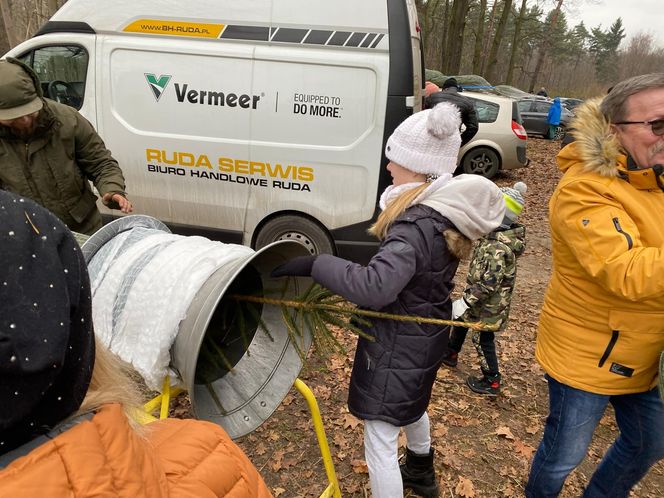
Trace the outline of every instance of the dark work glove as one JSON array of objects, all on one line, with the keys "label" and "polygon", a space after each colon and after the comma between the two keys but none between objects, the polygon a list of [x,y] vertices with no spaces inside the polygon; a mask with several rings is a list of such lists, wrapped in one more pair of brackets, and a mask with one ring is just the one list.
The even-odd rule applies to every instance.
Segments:
[{"label": "dark work glove", "polygon": [[304,256],[296,257],[285,263],[275,268],[271,273],[271,277],[294,276],[310,276],[311,274],[312,268],[317,256],[311,255],[313,256]]}]

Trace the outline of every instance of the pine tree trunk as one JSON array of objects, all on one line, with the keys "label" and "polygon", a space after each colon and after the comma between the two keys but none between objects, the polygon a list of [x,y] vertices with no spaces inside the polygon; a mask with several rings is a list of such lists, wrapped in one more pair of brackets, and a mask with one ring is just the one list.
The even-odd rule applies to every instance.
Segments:
[{"label": "pine tree trunk", "polygon": [[10,11],[10,0],[0,0],[0,11],[2,15],[4,25],[8,43],[10,48],[15,46],[21,41],[18,35],[15,30],[15,23]]},{"label": "pine tree trunk", "polygon": [[485,78],[491,83],[496,77],[496,68],[498,60],[498,55],[507,20],[511,13],[512,0],[504,0],[502,13],[499,20],[489,56],[489,64],[487,69]]},{"label": "pine tree trunk", "polygon": [[474,46],[473,59],[473,74],[480,74],[482,65],[483,53],[482,51],[483,45],[485,17],[486,14],[487,0],[480,0],[480,8],[478,16],[478,21]]},{"label": "pine tree trunk", "polygon": [[487,60],[486,54],[489,52],[489,40],[493,33],[493,27],[495,20],[497,4],[497,0],[495,0],[492,5],[491,15],[490,16],[488,26],[484,36],[482,54],[483,54],[480,71],[477,73],[483,76],[486,68]]},{"label": "pine tree trunk", "polygon": [[557,23],[558,17],[564,0],[558,0],[557,6],[553,14],[545,36],[542,41],[536,66],[531,78],[528,91],[531,93],[533,92],[541,70],[552,33]]},{"label": "pine tree trunk", "polygon": [[508,85],[512,85],[513,83],[514,71],[520,38],[521,29],[525,16],[527,0],[522,0],[522,2],[518,18],[515,22],[515,30],[511,49],[510,58],[507,75],[504,82]]}]

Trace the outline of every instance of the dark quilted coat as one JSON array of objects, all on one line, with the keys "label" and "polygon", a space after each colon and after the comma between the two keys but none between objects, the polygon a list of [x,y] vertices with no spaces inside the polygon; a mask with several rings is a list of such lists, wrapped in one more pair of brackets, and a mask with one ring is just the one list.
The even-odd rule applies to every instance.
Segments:
[{"label": "dark quilted coat", "polygon": [[[312,276],[317,282],[362,307],[395,314],[450,319],[452,280],[460,261],[450,253],[442,232],[455,226],[435,210],[422,204],[408,208],[395,222],[376,254],[366,267],[329,255],[321,255],[315,260]],[[382,420],[397,426],[407,425],[418,420],[426,410],[430,399],[433,383],[449,338],[449,328],[445,326],[420,324],[383,319],[372,319],[372,327],[365,329],[376,341],[359,338],[351,378],[349,392],[349,410],[357,417],[368,420]]]}]

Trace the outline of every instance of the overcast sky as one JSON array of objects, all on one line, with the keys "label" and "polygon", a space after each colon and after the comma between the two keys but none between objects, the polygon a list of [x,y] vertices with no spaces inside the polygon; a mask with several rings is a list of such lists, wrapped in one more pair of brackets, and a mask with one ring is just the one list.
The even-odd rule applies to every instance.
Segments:
[{"label": "overcast sky", "polygon": [[[583,21],[588,31],[601,24],[603,30],[607,30],[617,18],[621,16],[626,36],[621,47],[633,36],[640,32],[645,32],[653,36],[658,47],[664,48],[664,0],[568,0],[562,4],[570,28]],[[555,7],[555,2],[551,1],[540,2],[546,13]]]}]

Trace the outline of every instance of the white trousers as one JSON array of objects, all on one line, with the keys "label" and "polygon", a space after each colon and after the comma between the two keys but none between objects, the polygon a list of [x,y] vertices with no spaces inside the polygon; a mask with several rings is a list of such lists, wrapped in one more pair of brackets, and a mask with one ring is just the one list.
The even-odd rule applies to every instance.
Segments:
[{"label": "white trousers", "polygon": [[[373,498],[403,498],[403,485],[398,462],[398,436],[401,428],[380,420],[364,421],[364,435],[365,457],[368,468],[372,493]],[[417,454],[428,455],[431,447],[430,424],[426,411],[419,420],[409,425],[403,427],[406,435],[408,449]]]}]

